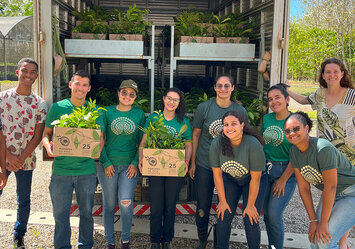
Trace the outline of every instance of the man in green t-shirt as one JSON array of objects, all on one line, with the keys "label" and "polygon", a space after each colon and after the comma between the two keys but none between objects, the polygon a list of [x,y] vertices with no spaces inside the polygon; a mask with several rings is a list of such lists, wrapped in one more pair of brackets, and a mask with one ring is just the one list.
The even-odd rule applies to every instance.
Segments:
[{"label": "man in green t-shirt", "polygon": [[[71,248],[70,238],[71,234],[70,229],[70,211],[73,191],[75,188],[76,197],[80,212],[79,235],[78,244],[80,248],[92,248],[93,244],[93,222],[92,211],[94,200],[94,196],[96,185],[96,168],[94,159],[83,157],[58,156],[54,158],[53,167],[53,171],[49,188],[53,209],[53,214],[55,221],[54,248]],[[50,157],[54,157],[52,146],[50,140],[53,134],[53,128],[52,121],[59,119],[62,115],[72,113],[75,108],[85,105],[87,93],[91,90],[90,79],[90,75],[84,71],[77,71],[70,80],[69,87],[71,90],[71,98],[63,100],[53,104],[48,113],[42,141]]]}]

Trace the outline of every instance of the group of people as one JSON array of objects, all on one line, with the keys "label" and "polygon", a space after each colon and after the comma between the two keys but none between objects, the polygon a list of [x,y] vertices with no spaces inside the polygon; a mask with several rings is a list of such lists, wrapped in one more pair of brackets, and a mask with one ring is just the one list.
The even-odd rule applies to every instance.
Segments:
[{"label": "group of people", "polygon": [[[221,249],[228,248],[232,222],[240,197],[243,199],[242,214],[248,245],[251,249],[260,248],[260,236],[259,216],[263,209],[269,244],[269,248],[283,249],[284,233],[283,213],[293,194],[297,183],[309,220],[309,239],[313,248],[347,248],[347,233],[355,223],[355,91],[349,74],[340,60],[332,58],[324,61],[321,66],[319,77],[320,88],[308,97],[295,94],[287,84],[277,84],[267,90],[268,105],[272,112],[264,116],[260,134],[249,126],[246,109],[231,99],[235,86],[230,75],[220,75],[214,84],[216,97],[198,105],[191,125],[185,114],[185,105],[182,92],[176,88],[168,88],[163,95],[161,108],[164,124],[170,133],[177,135],[183,125],[188,127],[182,135],[185,142],[185,174],[189,174],[195,184],[197,205],[195,217],[199,241],[197,249],[205,249],[207,245],[210,210],[215,187],[218,195],[216,234],[216,248]],[[53,133],[53,121],[86,104],[86,95],[91,90],[90,75],[84,71],[76,71],[70,81],[71,97],[53,104],[48,111],[44,100],[32,92],[31,88],[38,75],[38,65],[33,59],[25,58],[18,63],[17,73],[19,82],[17,87],[0,93],[0,167],[0,189],[5,188],[7,177],[12,172],[16,173],[18,213],[14,229],[14,248],[24,248],[23,238],[25,234],[30,210],[30,198],[32,174],[36,161],[34,150],[41,140],[49,156],[54,157],[53,170],[49,188],[55,221],[54,248],[71,248],[70,238],[71,234],[69,217],[73,190],[75,190],[80,213],[78,248],[93,248],[93,223],[92,210],[97,176],[103,191],[103,218],[107,248],[115,248],[114,223],[114,214],[118,203],[120,209],[122,225],[121,248],[130,248],[130,234],[132,223],[134,194],[139,173],[142,168],[143,148],[148,137],[138,127],[148,127],[157,115],[153,113],[146,119],[143,111],[133,106],[138,93],[138,85],[132,80],[123,80],[117,90],[118,104],[106,107],[98,119],[102,131],[100,160],[97,166],[92,158],[54,156],[51,140]],[[184,177],[149,176],[150,220],[150,249],[168,249],[174,236],[175,208]],[[311,104],[317,112],[319,138],[309,136],[313,123],[304,112],[291,113],[288,109],[290,97],[303,104]],[[310,183],[323,192],[317,209],[314,208],[310,188]]]}]

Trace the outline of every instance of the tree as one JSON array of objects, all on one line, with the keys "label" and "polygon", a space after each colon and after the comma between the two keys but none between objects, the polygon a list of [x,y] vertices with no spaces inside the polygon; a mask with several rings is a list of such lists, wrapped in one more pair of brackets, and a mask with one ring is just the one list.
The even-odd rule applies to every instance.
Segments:
[{"label": "tree", "polygon": [[322,29],[314,27],[304,27],[303,25],[296,23],[291,23],[290,26],[289,51],[288,69],[289,75],[292,79],[307,80],[312,79],[316,79],[318,70],[321,63],[325,58],[334,56],[335,52],[336,37],[336,33],[327,29]]},{"label": "tree", "polygon": [[32,16],[33,14],[33,0],[1,0],[0,3],[0,16]]},{"label": "tree", "polygon": [[303,26],[312,27],[316,27],[329,30],[336,33],[337,37],[336,42],[336,52],[334,56],[341,58],[348,67],[348,70],[352,73],[354,64],[354,60],[352,51],[354,46],[353,41],[355,40],[349,39],[346,42],[346,37],[351,38],[354,34],[355,10],[353,0],[304,0],[303,2],[305,7],[306,13],[300,22]]}]

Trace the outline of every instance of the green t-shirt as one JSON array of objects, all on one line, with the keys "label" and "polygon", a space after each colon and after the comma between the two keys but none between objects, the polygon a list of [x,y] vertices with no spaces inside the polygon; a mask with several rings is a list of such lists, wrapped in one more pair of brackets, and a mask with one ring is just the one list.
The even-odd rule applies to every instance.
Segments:
[{"label": "green t-shirt", "polygon": [[232,148],[234,157],[230,157],[222,154],[221,144],[220,143],[221,137],[219,136],[212,141],[209,152],[209,156],[211,167],[217,168],[221,168],[223,172],[230,174],[233,177],[239,182],[241,182],[250,176],[250,171],[263,171],[265,168],[265,158],[262,146],[258,140],[253,136],[247,135],[243,135],[242,141],[240,145]]},{"label": "green t-shirt", "polygon": [[107,111],[103,111],[102,117],[103,127],[103,131],[106,137],[105,145],[101,153],[100,161],[103,164],[105,168],[111,165],[125,166],[131,164],[137,167],[138,165],[138,147],[142,137],[143,133],[138,127],[143,127],[145,120],[144,112],[138,108],[132,107],[132,109],[124,112],[117,110],[116,105],[106,107]]},{"label": "green t-shirt", "polygon": [[[164,121],[164,125],[168,130],[168,132],[173,134],[176,135],[178,134],[182,126],[185,124],[187,125],[187,130],[182,134],[182,138],[185,140],[191,140],[192,136],[192,131],[190,123],[187,117],[184,117],[182,123],[179,123],[176,117],[176,116],[171,120],[169,121],[164,118],[163,123]],[[155,113],[153,113],[149,115],[146,121],[145,126],[146,128],[151,124],[149,123],[155,121],[154,117],[158,117],[159,116]]]},{"label": "green t-shirt", "polygon": [[245,109],[240,105],[232,101],[232,104],[226,108],[222,108],[218,106],[215,99],[211,99],[198,105],[194,115],[193,123],[192,124],[193,128],[201,129],[201,132],[196,153],[196,164],[205,168],[211,170],[209,160],[209,150],[212,140],[219,135],[220,135],[223,129],[222,124],[222,118],[224,114],[228,111],[235,110],[239,112],[244,116],[245,120],[248,120],[247,113]]},{"label": "green t-shirt", "polygon": [[[60,175],[67,175],[72,176],[93,174],[96,173],[96,168],[94,159],[85,157],[78,157],[60,156],[54,158],[53,167],[53,174]],[[60,119],[61,116],[65,114],[71,114],[76,107],[71,103],[70,99],[65,99],[56,103],[55,103],[50,107],[45,124],[46,127],[53,129],[53,125],[50,124],[55,120]]]},{"label": "green t-shirt", "polygon": [[295,146],[290,147],[290,157],[292,168],[298,168],[304,179],[317,188],[323,191],[324,185],[322,175],[323,171],[336,168],[338,177],[337,192],[338,193],[350,186],[355,184],[355,167],[351,165],[350,161],[326,139],[318,138],[312,138],[310,145],[307,151],[303,153]]},{"label": "green t-shirt", "polygon": [[289,150],[292,145],[286,138],[283,130],[285,119],[281,120],[276,120],[276,113],[269,113],[263,117],[263,122],[261,131],[265,142],[264,149],[266,160],[271,161],[285,162],[289,161]]}]

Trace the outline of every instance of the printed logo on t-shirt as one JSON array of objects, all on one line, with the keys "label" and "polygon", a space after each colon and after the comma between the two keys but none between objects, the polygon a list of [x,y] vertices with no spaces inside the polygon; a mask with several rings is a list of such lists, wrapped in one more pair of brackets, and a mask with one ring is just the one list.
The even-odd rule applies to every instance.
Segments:
[{"label": "printed logo on t-shirt", "polygon": [[230,161],[224,162],[221,166],[222,171],[227,173],[231,175],[233,177],[238,178],[236,177],[241,177],[244,175],[248,174],[248,172],[249,172],[247,168],[235,161],[231,160]]},{"label": "printed logo on t-shirt", "polygon": [[134,123],[131,119],[124,117],[117,117],[111,124],[111,129],[114,134],[118,135],[122,134],[129,135],[133,133],[135,131],[136,127]]},{"label": "printed logo on t-shirt", "polygon": [[285,136],[283,131],[280,127],[276,126],[270,126],[264,131],[263,135],[264,141],[265,139],[265,144],[270,144],[274,146],[279,146],[283,141]]},{"label": "printed logo on t-shirt", "polygon": [[223,119],[218,119],[216,120],[210,124],[209,129],[209,134],[214,138],[220,135],[223,129],[222,120]]},{"label": "printed logo on t-shirt", "polygon": [[164,125],[164,127],[168,129],[168,133],[170,133],[174,135],[175,136],[178,134],[175,128],[172,127],[167,125]]},{"label": "printed logo on t-shirt", "polygon": [[315,169],[309,165],[306,165],[301,168],[301,172],[300,172],[302,176],[303,176],[305,180],[311,184],[317,186],[315,185],[323,184],[323,179],[321,174]]}]

